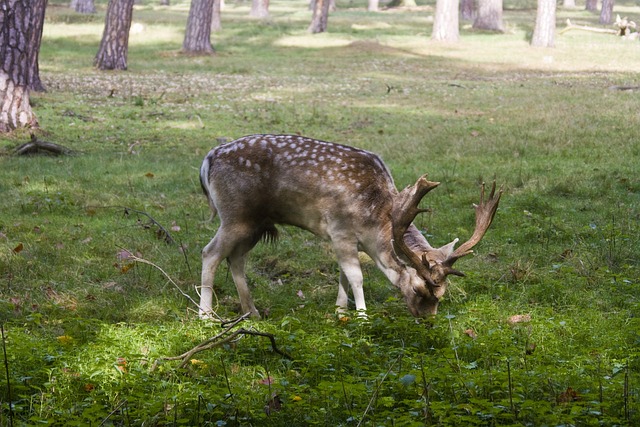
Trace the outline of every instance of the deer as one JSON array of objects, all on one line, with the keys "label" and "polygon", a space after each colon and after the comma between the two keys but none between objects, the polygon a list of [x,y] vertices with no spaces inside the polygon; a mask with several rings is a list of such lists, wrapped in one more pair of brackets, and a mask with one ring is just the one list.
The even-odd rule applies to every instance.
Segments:
[{"label": "deer", "polygon": [[275,241],[279,235],[276,225],[288,225],[298,227],[330,242],[339,267],[338,292],[335,311],[342,313],[348,309],[348,291],[350,286],[357,313],[367,316],[363,288],[363,275],[358,255],[359,251],[365,252],[391,283],[399,289],[411,314],[419,319],[436,315],[439,302],[446,291],[449,275],[464,276],[462,272],[453,268],[455,261],[472,253],[472,248],[480,242],[493,221],[503,190],[496,191],[495,180],[487,198],[483,182],[479,203],[475,205],[475,229],[469,240],[455,248],[459,238],[441,247],[433,248],[413,222],[417,215],[428,210],[419,207],[422,198],[440,184],[422,176],[412,185],[398,192],[389,169],[378,155],[355,147],[294,135],[257,134],[242,137],[215,147],[205,156],[200,171],[200,182],[214,218],[218,214],[220,223],[213,239],[202,249],[202,274],[199,289],[199,315],[203,318],[213,318],[213,286],[216,269],[226,259],[239,296],[242,314],[257,318],[261,317],[252,298],[245,274],[245,266],[248,253],[260,240]]}]

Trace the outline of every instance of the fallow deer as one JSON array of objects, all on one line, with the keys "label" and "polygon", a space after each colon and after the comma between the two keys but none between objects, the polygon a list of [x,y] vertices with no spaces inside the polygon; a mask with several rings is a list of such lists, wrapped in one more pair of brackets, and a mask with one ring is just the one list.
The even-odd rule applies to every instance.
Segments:
[{"label": "fallow deer", "polygon": [[496,193],[494,181],[489,197],[485,199],[483,183],[479,205],[475,205],[476,221],[475,231],[469,240],[455,249],[458,239],[440,248],[433,248],[412,221],[423,210],[417,207],[424,195],[439,185],[423,176],[413,185],[398,193],[389,170],[378,155],[354,147],[292,135],[250,135],[216,147],[206,155],[200,170],[201,184],[214,216],[219,215],[220,225],[214,237],[203,249],[199,312],[202,318],[212,315],[213,282],[216,269],[227,258],[239,296],[242,312],[259,317],[248,287],[244,270],[247,253],[262,239],[275,240],[277,235],[276,223],[297,226],[331,242],[340,268],[340,275],[336,306],[339,311],[347,310],[349,284],[358,312],[363,314],[366,309],[358,250],[366,252],[392,284],[399,288],[411,313],[418,318],[436,314],[439,301],[445,293],[448,275],[464,275],[452,267],[463,256],[470,254],[490,226],[499,203],[501,191]]}]

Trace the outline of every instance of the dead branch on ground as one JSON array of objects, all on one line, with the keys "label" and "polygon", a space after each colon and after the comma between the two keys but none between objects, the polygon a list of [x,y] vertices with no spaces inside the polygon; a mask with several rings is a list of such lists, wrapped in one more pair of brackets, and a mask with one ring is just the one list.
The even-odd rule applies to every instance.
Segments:
[{"label": "dead branch on ground", "polygon": [[[215,316],[220,323],[222,330],[216,335],[200,343],[191,349],[177,356],[167,356],[156,359],[151,368],[151,372],[155,370],[161,361],[170,361],[181,360],[179,368],[186,367],[194,355],[200,352],[221,346],[239,339],[243,336],[256,336],[268,338],[271,344],[271,347],[274,352],[290,360],[293,358],[278,348],[274,334],[258,331],[252,328],[243,328],[233,329],[249,317],[252,313],[246,313],[233,320],[227,321],[224,320],[213,311],[211,315]],[[196,302],[187,294],[183,292],[173,279],[161,268],[155,264],[142,258],[133,255],[131,251],[126,251],[130,254],[129,259],[152,266],[159,270],[179,291],[184,296],[192,303],[197,306]]]},{"label": "dead branch on ground", "polygon": [[138,220],[138,222],[145,228],[149,228],[152,224],[159,228],[156,232],[157,237],[162,239],[168,244],[174,244],[175,242],[168,230],[164,227],[156,220],[152,216],[145,212],[127,207],[124,207],[124,215],[128,217],[130,213],[134,213],[140,215],[146,216],[150,220],[150,224],[142,224],[142,221]]},{"label": "dead branch on ground", "polygon": [[181,362],[178,368],[185,368],[189,363],[193,356],[199,352],[222,346],[223,345],[237,340],[242,336],[248,335],[265,337],[269,339],[271,343],[272,350],[278,354],[288,359],[293,359],[288,354],[278,348],[273,334],[243,328],[233,329],[249,317],[251,313],[247,313],[229,322],[222,323],[223,330],[216,335],[202,342],[191,349],[177,356],[169,356],[158,358],[152,366],[151,371],[155,370],[161,361],[171,361],[180,360]]},{"label": "dead branch on ground", "polygon": [[31,134],[31,139],[29,142],[19,145],[14,151],[14,155],[29,155],[38,154],[57,155],[55,156],[73,154],[72,150],[61,145],[50,142],[40,140],[33,134]]},{"label": "dead branch on ground", "polygon": [[593,27],[582,25],[577,25],[571,23],[570,19],[567,19],[566,24],[567,22],[567,27],[559,31],[559,34],[563,34],[571,30],[579,30],[598,33],[615,34],[619,33],[616,30],[603,28]]}]

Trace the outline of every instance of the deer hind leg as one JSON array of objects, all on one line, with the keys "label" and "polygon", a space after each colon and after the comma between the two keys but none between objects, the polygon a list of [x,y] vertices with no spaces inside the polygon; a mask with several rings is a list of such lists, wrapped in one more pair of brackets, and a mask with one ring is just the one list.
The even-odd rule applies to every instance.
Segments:
[{"label": "deer hind leg", "polygon": [[246,279],[245,268],[247,253],[253,246],[252,246],[245,250],[243,248],[236,251],[229,257],[231,273],[239,296],[241,306],[242,314],[250,313],[251,316],[259,319],[260,315],[254,304]]},{"label": "deer hind leg", "polygon": [[[213,311],[213,288],[215,273],[221,262],[225,259],[229,258],[233,278],[239,293],[242,307],[253,305],[244,274],[244,256],[255,244],[255,233],[250,229],[243,230],[236,227],[226,227],[221,225],[215,236],[205,247],[202,252],[202,271],[200,293],[199,314],[201,318],[210,318]],[[255,306],[251,314],[258,315]],[[244,298],[248,294],[248,303]]]}]

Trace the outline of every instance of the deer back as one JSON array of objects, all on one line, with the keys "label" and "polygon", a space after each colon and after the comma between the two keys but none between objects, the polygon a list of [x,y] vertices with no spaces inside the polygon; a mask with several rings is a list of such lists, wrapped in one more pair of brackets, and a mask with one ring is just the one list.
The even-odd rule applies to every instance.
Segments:
[{"label": "deer back", "polygon": [[371,227],[389,221],[394,195],[397,191],[387,167],[377,155],[357,148],[293,135],[251,135],[217,147],[209,152],[201,170],[201,184],[222,221],[250,222],[259,223],[264,221],[298,226],[321,236],[327,236],[327,228],[341,222],[345,228]]}]

